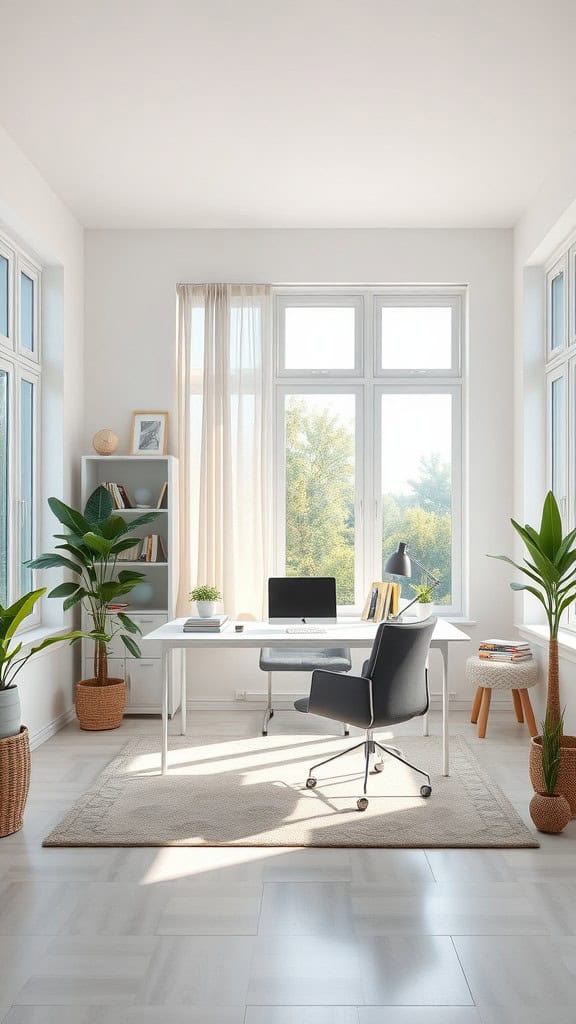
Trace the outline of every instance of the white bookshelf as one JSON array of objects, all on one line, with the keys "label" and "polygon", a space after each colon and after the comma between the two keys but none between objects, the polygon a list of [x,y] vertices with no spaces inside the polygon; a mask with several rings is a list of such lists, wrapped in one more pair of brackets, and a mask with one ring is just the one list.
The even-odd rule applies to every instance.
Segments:
[{"label": "white bookshelf", "polygon": [[[175,617],[178,585],[178,462],[174,456],[89,455],[82,458],[81,481],[82,507],[97,486],[110,481],[123,485],[132,502],[136,488],[146,488],[150,493],[150,504],[154,510],[164,482],[168,484],[166,508],[160,510],[157,519],[137,530],[135,537],[143,537],[151,533],[160,534],[167,556],[166,562],[118,561],[118,568],[131,568],[143,572],[149,593],[138,596],[138,592],[125,596],[129,606],[126,611],[145,634]],[[109,674],[126,679],[127,691],[126,713],[159,715],[161,707],[161,650],[147,644],[142,659],[132,658],[118,637],[109,647]],[[170,664],[169,713],[173,715],[180,703],[180,673]],[[93,674],[93,645],[91,641],[83,641],[84,675],[90,678]],[[128,521],[151,509],[141,507],[114,510]],[[89,625],[89,620],[85,619],[83,625]]]}]

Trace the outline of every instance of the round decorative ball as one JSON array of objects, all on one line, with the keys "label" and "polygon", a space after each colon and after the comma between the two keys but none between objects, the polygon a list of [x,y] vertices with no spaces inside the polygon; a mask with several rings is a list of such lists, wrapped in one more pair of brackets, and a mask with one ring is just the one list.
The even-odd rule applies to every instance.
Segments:
[{"label": "round decorative ball", "polygon": [[133,493],[135,502],[137,507],[147,508],[151,507],[153,495],[151,490],[145,487],[136,487]]},{"label": "round decorative ball", "polygon": [[119,438],[110,428],[105,428],[96,432],[92,440],[93,447],[97,454],[105,456],[111,455],[116,452],[119,445]]},{"label": "round decorative ball", "polygon": [[153,597],[154,593],[153,586],[147,581],[140,581],[129,594],[133,604],[140,607],[149,604]]}]

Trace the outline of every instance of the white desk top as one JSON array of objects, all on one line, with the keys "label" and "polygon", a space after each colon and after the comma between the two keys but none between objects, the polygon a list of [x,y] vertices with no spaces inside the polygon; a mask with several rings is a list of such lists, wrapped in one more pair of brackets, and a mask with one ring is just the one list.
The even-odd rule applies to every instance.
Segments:
[{"label": "white desk top", "polygon": [[[346,646],[352,648],[364,648],[372,646],[378,625],[353,618],[343,619],[337,623],[324,626],[322,633],[287,633],[286,627],[270,625],[264,622],[243,621],[244,629],[240,634],[235,632],[233,620],[229,621],[221,633],[209,632],[184,633],[182,628],[186,618],[180,618],[164,624],[141,638],[142,642],[150,641],[163,642],[167,647],[246,648],[259,648],[265,646],[292,646],[300,648],[310,648],[332,646]],[[446,620],[438,618],[432,638],[432,647],[447,642],[469,641],[471,637]],[[406,616],[406,622],[417,621]]]}]

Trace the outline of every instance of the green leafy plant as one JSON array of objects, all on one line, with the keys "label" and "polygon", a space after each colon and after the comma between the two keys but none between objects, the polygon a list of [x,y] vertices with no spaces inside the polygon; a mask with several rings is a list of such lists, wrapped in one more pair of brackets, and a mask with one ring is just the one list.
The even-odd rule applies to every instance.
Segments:
[{"label": "green leafy plant", "polygon": [[92,619],[95,633],[100,637],[95,643],[94,675],[98,684],[105,685],[108,680],[108,655],[107,646],[118,633],[130,655],[137,658],[142,655],[134,637],[141,631],[129,616],[120,612],[111,615],[108,605],[129,593],[145,577],[143,573],[125,569],[117,571],[118,555],[135,545],[134,533],[140,527],[153,521],[160,514],[156,511],[148,512],[128,521],[114,513],[112,497],[106,487],[100,486],[90,496],[82,514],[54,497],[49,499],[49,507],[67,532],[55,534],[55,538],[61,541],[54,552],[43,554],[25,564],[29,567],[36,569],[60,567],[70,571],[74,576],[73,580],[60,584],[49,593],[49,598],[64,598],[63,607],[67,610],[81,603]]},{"label": "green leafy plant", "polygon": [[564,711],[561,712],[557,722],[552,721],[551,715],[547,712],[544,720],[541,724],[542,760],[542,771],[545,793],[549,795],[554,794],[561,762],[561,740],[563,735],[564,717]]},{"label": "green leafy plant", "polygon": [[68,641],[74,643],[82,638],[96,635],[77,631],[71,631],[61,635],[47,637],[22,654],[23,642],[15,637],[16,632],[25,619],[31,614],[37,602],[45,593],[47,588],[41,588],[26,594],[9,607],[0,606],[0,691],[14,687],[16,677],[33,655],[57,643]]},{"label": "green leafy plant", "polygon": [[216,587],[208,585],[200,585],[193,589],[188,598],[193,601],[217,601],[221,600],[222,596],[220,592]]},{"label": "green leafy plant", "polygon": [[549,654],[547,704],[546,714],[551,726],[555,726],[561,717],[559,684],[558,649],[558,633],[563,613],[576,600],[576,529],[563,536],[562,522],[554,494],[549,490],[544,501],[541,522],[539,531],[527,524],[522,526],[511,518],[512,525],[524,543],[528,555],[520,565],[505,555],[492,556],[513,566],[532,582],[527,583],[511,582],[510,586],[515,591],[526,591],[533,595],[544,608],[549,628]]},{"label": "green leafy plant", "polygon": [[418,603],[424,604],[433,603],[433,597],[434,585],[429,585],[423,581],[419,584],[410,584],[410,588],[416,595],[418,599]]}]

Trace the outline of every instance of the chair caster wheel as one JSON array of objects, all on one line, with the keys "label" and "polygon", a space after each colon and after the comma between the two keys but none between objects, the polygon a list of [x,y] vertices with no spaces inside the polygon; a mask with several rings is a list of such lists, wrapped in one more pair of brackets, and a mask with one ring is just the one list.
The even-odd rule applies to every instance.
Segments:
[{"label": "chair caster wheel", "polygon": [[381,773],[384,769],[384,764],[381,760],[381,762],[378,762],[374,763],[374,771],[378,773]]},{"label": "chair caster wheel", "polygon": [[365,811],[368,807],[369,802],[367,798],[364,797],[357,800],[357,807],[359,811]]},{"label": "chair caster wheel", "polygon": [[315,788],[317,784],[317,779],[314,777],[308,777],[306,781],[306,788],[311,789]]},{"label": "chair caster wheel", "polygon": [[268,734],[266,730],[262,730],[262,736],[267,736]]},{"label": "chair caster wheel", "polygon": [[431,796],[432,790],[431,786],[429,785],[423,785],[420,789],[420,794],[423,798],[427,798]]}]

